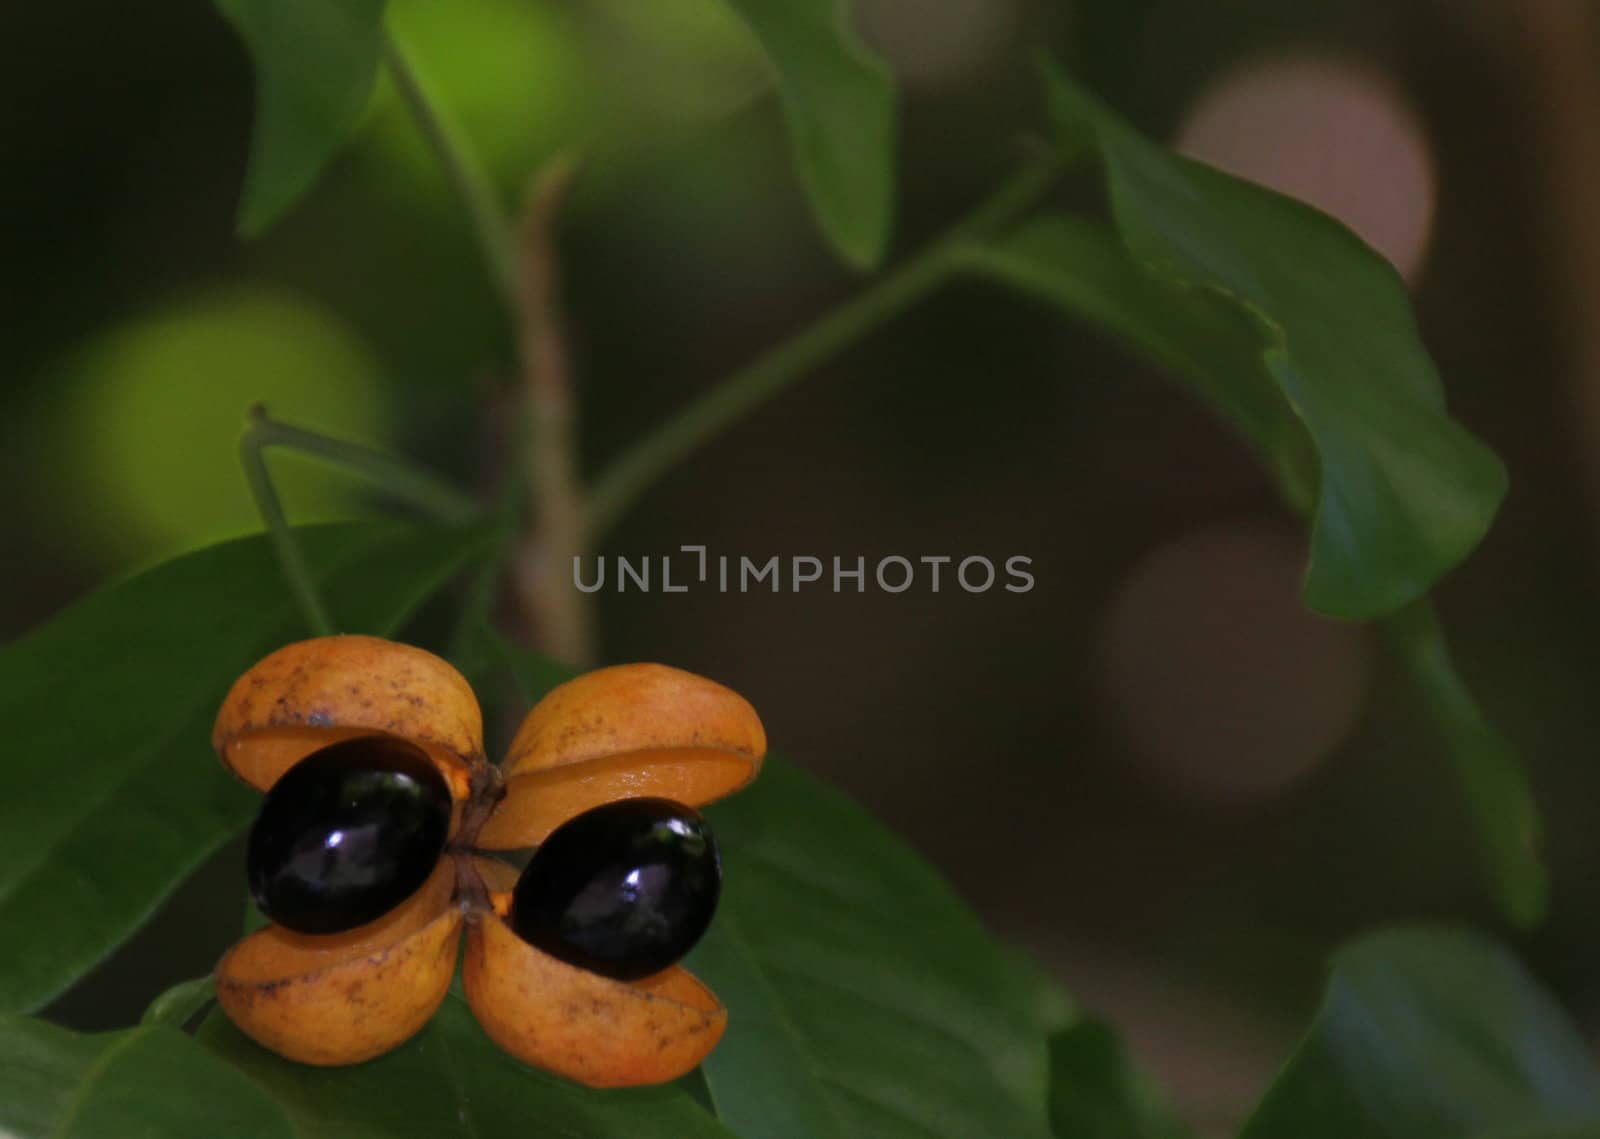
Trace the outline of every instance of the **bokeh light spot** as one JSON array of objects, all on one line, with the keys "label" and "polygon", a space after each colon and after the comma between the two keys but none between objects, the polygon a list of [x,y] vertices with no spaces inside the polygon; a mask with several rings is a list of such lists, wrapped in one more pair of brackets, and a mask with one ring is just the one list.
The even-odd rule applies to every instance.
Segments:
[{"label": "bokeh light spot", "polygon": [[1360,715],[1368,667],[1366,643],[1359,628],[1313,616],[1298,601],[1304,554],[1297,541],[1264,525],[1231,525],[1191,534],[1153,552],[1127,576],[1110,608],[1103,649],[1106,686],[1120,732],[1151,785],[1175,798],[1215,805],[1249,802],[1282,790],[1308,774],[1344,740]]},{"label": "bokeh light spot", "polygon": [[1344,222],[1412,281],[1425,260],[1435,212],[1436,172],[1426,132],[1406,101],[1383,76],[1358,65],[1321,57],[1293,56],[1268,59],[1228,73],[1193,103],[1180,130],[1177,145],[1185,153],[1234,174],[1303,200]]},{"label": "bokeh light spot", "polygon": [[[50,482],[76,491],[51,504],[91,556],[121,564],[260,529],[238,462],[237,445],[248,406],[263,401],[275,416],[340,436],[375,443],[382,409],[377,367],[362,338],[331,314],[287,293],[253,289],[213,295],[173,306],[101,334],[66,361],[58,373],[69,394],[51,461],[60,465]],[[350,516],[360,496],[346,476],[287,458],[273,460],[279,487],[296,521]]]},{"label": "bokeh light spot", "polygon": [[910,87],[934,90],[951,88],[986,70],[1003,54],[1015,30],[1019,14],[1017,0],[855,0],[856,20],[866,41],[884,56],[897,78]]}]

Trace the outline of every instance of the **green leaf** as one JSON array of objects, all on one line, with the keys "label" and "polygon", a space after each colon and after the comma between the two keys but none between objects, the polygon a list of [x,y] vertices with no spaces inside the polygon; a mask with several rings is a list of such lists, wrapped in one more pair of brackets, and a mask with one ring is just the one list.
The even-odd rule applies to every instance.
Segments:
[{"label": "green leaf", "polygon": [[1498,1139],[1585,1135],[1582,1125],[1600,1125],[1600,1079],[1584,1043],[1562,1011],[1505,950],[1475,935],[1426,929],[1383,932],[1357,942],[1336,954],[1324,1002],[1307,1036],[1242,1133],[1241,1139]]},{"label": "green leaf", "polygon": [[1048,1038],[1076,1024],[1084,1015],[1077,1002],[1043,966],[1030,955],[1016,948],[1005,947],[1009,969],[1017,979],[1019,986],[1026,992],[1038,1028]]},{"label": "green leaf", "polygon": [[[1077,217],[1043,215],[996,241],[962,248],[955,253],[965,270],[1008,284],[1098,324],[1186,380],[1236,426],[1275,471],[1289,498],[1309,511],[1316,493],[1311,438],[1276,386],[1263,359],[1257,323],[1221,294],[1178,284],[1145,268],[1107,226]],[[1548,891],[1547,874],[1539,855],[1539,816],[1514,748],[1484,717],[1452,666],[1439,628],[1425,602],[1416,603],[1387,620],[1389,635],[1417,679],[1449,749],[1478,826],[1487,875],[1500,908],[1518,925],[1536,924],[1544,912]]]},{"label": "green leaf", "polygon": [[524,703],[524,712],[547,693],[577,674],[571,667],[537,653],[522,649],[491,627],[481,631],[489,650],[510,674],[512,680]]},{"label": "green leaf", "polygon": [[783,762],[770,759],[755,785],[709,811],[721,844],[726,878],[717,919],[689,964],[728,1004],[731,1020],[723,1043],[704,1065],[717,1111],[735,1130],[786,1139],[1003,1135],[1017,1139],[1045,1133],[1046,1058],[1032,987],[945,883],[907,847],[853,803]]},{"label": "green leaf", "polygon": [[1191,1133],[1173,1116],[1164,1101],[1142,1074],[1133,1069],[1116,1034],[1105,1024],[1087,1018],[1053,1036],[1050,1043],[1052,1077],[1050,1098],[1052,1123],[1058,1139],[1186,1139]]},{"label": "green leaf", "polygon": [[384,0],[214,0],[219,10],[243,39],[253,62],[256,78],[256,111],[249,162],[239,214],[239,229],[247,235],[258,235],[310,187],[317,175],[358,124],[373,92],[383,47]]},{"label": "green leaf", "polygon": [[[1349,618],[1378,614],[1420,592],[1471,547],[1493,514],[1504,488],[1499,463],[1444,414],[1438,381],[1415,336],[1402,286],[1379,258],[1331,220],[1299,204],[1173,156],[1140,138],[1090,97],[1056,79],[1057,114],[1100,148],[1110,178],[1116,228],[1077,217],[1048,215],[1034,218],[999,238],[958,248],[953,256],[965,271],[996,280],[1090,320],[1184,379],[1238,429],[1274,473],[1289,503],[1316,519],[1306,597],[1309,605]],[[1409,654],[1472,805],[1492,889],[1503,912],[1518,925],[1533,925],[1544,913],[1548,886],[1538,849],[1538,815],[1513,747],[1488,724],[1451,668],[1440,641],[1435,649],[1413,646]]]},{"label": "green leaf", "polygon": [[373,1061],[346,1068],[319,1068],[284,1060],[247,1039],[218,1009],[202,1025],[198,1040],[266,1088],[293,1120],[299,1139],[394,1139],[400,1137],[515,1139],[546,1135],[566,1139],[736,1139],[677,1084],[597,1092],[521,1065],[499,1050],[481,1031],[463,1000],[452,992],[427,1028],[400,1048]]},{"label": "green leaf", "polygon": [[997,240],[958,247],[955,256],[965,270],[994,279],[1091,321],[1183,379],[1241,432],[1299,503],[1309,511],[1315,490],[1314,458],[1304,425],[1295,417],[1264,365],[1258,324],[1247,314],[1221,295],[1180,285],[1149,272],[1129,251],[1113,228],[1079,216],[1049,214],[1033,218]]},{"label": "green leaf", "polygon": [[[1042,1021],[1068,1016],[1066,998],[1045,989],[1035,969],[1017,967],[1017,956],[997,944],[939,876],[862,808],[771,756],[753,786],[709,809],[722,852],[725,882],[716,920],[687,963],[731,1010],[725,1039],[702,1066],[719,1115],[736,1133],[763,1139],[971,1139],[975,1136],[1047,1137],[1048,1068]],[[522,654],[530,704],[558,677],[532,654]]]},{"label": "green leaf", "polygon": [[[1320,466],[1304,600],[1314,610],[1345,618],[1370,618],[1392,612],[1423,595],[1439,577],[1460,562],[1483,537],[1506,491],[1506,474],[1494,454],[1446,413],[1442,385],[1416,331],[1405,286],[1386,262],[1340,224],[1308,206],[1177,155],[1143,138],[1102,102],[1053,69],[1047,74],[1051,117],[1071,151],[1091,147],[1101,160],[1117,233],[1131,257],[1162,285],[1222,298],[1255,324],[1258,359],[1280,396],[1281,414],[1294,414],[1308,431]],[[1237,382],[1234,405],[1258,409],[1256,369],[1239,369],[1231,348],[1204,366],[1226,383]],[[1244,428],[1257,432],[1254,415]]]},{"label": "green leaf", "polygon": [[1549,877],[1541,858],[1541,819],[1514,745],[1487,720],[1456,669],[1433,607],[1426,601],[1414,604],[1383,623],[1386,635],[1416,682],[1453,761],[1468,804],[1483,839],[1483,860],[1497,901],[1513,922],[1530,927],[1541,919],[1548,905]]},{"label": "green leaf", "polygon": [[141,1019],[142,1025],[163,1025],[179,1029],[187,1027],[192,1020],[214,1000],[216,994],[214,977],[208,976],[180,982],[159,995],[147,1008]]},{"label": "green leaf", "polygon": [[183,1034],[164,1026],[145,1026],[114,1033],[83,1035],[40,1021],[14,1016],[0,1016],[0,1133],[11,1139],[258,1139],[297,1139],[289,1119],[258,1087]]},{"label": "green leaf", "polygon": [[[203,549],[93,593],[51,622],[0,650],[0,710],[12,736],[0,764],[0,968],[0,1011],[31,1011],[47,1003],[133,932],[191,870],[250,819],[257,796],[227,774],[209,750],[210,725],[227,686],[259,657],[305,633],[266,539],[259,536]],[[364,524],[303,528],[302,545],[333,612],[345,630],[387,634],[484,544],[485,531]]]},{"label": "green leaf", "polygon": [[892,82],[882,63],[864,47],[849,25],[841,0],[723,0],[751,30],[775,68],[788,129],[802,179],[825,233],[844,258],[857,268],[870,268],[882,260],[892,227],[894,198],[895,96]]}]

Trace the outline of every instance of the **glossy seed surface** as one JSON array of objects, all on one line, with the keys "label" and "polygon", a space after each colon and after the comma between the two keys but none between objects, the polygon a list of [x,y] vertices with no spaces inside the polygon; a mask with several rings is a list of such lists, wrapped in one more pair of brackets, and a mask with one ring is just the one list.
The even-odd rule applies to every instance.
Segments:
[{"label": "glossy seed surface", "polygon": [[248,840],[247,869],[250,891],[264,914],[276,924],[304,934],[331,934],[353,929],[385,914],[421,887],[436,866],[448,836],[451,802],[448,786],[433,762],[418,747],[389,737],[371,736],[342,741],[310,754],[285,773],[266,793]]},{"label": "glossy seed surface", "polygon": [[622,980],[633,980],[657,973],[683,958],[704,933],[716,909],[721,881],[718,849],[706,820],[689,806],[663,799],[643,798],[613,802],[576,816],[550,834],[520,877],[514,893],[511,924],[520,937],[554,957],[593,972]]}]

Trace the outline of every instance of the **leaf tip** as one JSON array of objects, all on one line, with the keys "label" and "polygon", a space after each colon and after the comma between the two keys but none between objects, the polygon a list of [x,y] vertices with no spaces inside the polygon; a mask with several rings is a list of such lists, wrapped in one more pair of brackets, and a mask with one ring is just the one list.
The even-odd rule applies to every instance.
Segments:
[{"label": "leaf tip", "polygon": [[826,236],[836,252],[849,268],[860,273],[868,273],[878,268],[883,262],[887,253],[891,223],[886,220],[856,229],[823,217],[823,226]]},{"label": "leaf tip", "polygon": [[1514,928],[1521,931],[1530,931],[1542,926],[1548,914],[1551,883],[1548,869],[1541,854],[1536,830],[1530,829],[1520,858],[1513,862],[1508,861],[1495,868],[1494,891],[1496,904],[1503,918]]},{"label": "leaf tip", "polygon": [[248,241],[260,238],[271,225],[277,212],[265,209],[253,202],[248,195],[242,198],[235,214],[234,233],[239,239]]}]

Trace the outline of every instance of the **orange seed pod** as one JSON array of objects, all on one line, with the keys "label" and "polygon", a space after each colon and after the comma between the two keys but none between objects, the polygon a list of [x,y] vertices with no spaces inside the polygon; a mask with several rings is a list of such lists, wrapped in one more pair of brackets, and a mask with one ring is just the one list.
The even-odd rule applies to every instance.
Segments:
[{"label": "orange seed pod", "polygon": [[455,966],[462,914],[451,902],[455,873],[451,860],[443,859],[426,885],[402,905],[371,924],[334,936],[306,936],[271,925],[244,939],[226,954],[215,972],[218,1001],[232,1021],[255,1040],[283,1056],[311,1065],[343,1065],[369,1059],[402,1044],[426,1024],[446,995]]},{"label": "orange seed pod", "polygon": [[598,1089],[668,1082],[692,1070],[714,1048],[726,1026],[726,1009],[705,986],[679,965],[639,982],[620,982],[565,964],[524,942],[495,914],[485,914],[470,928],[462,976],[468,1002],[486,1033],[504,1050],[526,1063]]},{"label": "orange seed pod", "polygon": [[506,796],[478,836],[484,849],[511,849],[536,845],[561,823],[589,809],[624,797],[660,797],[698,807],[732,793],[756,777],[766,750],[765,730],[751,705],[734,691],[701,676],[658,664],[631,664],[598,669],[552,689],[528,714],[513,741],[502,769],[508,780]]},{"label": "orange seed pod", "polygon": [[381,733],[403,738],[425,750],[444,774],[457,802],[468,796],[473,765],[483,763],[482,720],[478,702],[464,678],[446,661],[421,649],[369,636],[341,635],[296,642],[275,651],[240,677],[223,702],[213,730],[213,746],[229,769],[241,779],[264,792],[296,761],[329,744],[358,735]]}]

